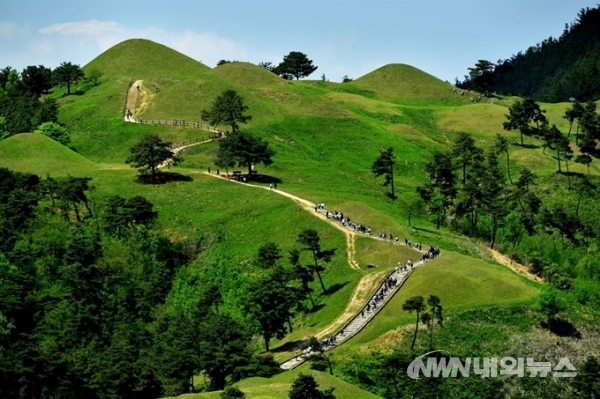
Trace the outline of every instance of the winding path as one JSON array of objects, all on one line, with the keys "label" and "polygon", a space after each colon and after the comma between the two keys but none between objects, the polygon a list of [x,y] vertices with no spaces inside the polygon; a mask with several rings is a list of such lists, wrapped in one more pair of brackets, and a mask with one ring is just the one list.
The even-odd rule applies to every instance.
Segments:
[{"label": "winding path", "polygon": [[[317,338],[321,339],[327,336],[336,338],[334,344],[326,348],[327,351],[335,348],[346,342],[360,332],[381,310],[404,285],[415,267],[421,266],[425,262],[421,260],[414,263],[411,269],[396,268],[385,276],[375,290],[376,281],[382,277],[383,272],[373,273],[364,276],[358,284],[344,312],[326,328],[317,334]],[[361,270],[356,258],[355,240],[357,235],[386,242],[392,245],[405,245],[401,243],[395,243],[370,235],[359,233],[326,216],[324,209],[315,210],[315,204],[305,199],[280,190],[271,191],[291,199],[300,205],[305,210],[343,232],[346,237],[348,265],[353,269]],[[368,304],[373,296],[381,291],[386,281],[391,278],[398,282],[393,286],[388,288],[382,300],[378,302],[376,308],[367,311]],[[282,368],[288,370],[296,368],[307,360],[305,356],[295,356],[279,364]],[[130,88],[131,96],[128,100],[127,107],[136,111],[138,88],[144,81],[136,81]],[[171,149],[176,155],[186,148],[216,140],[214,138],[192,143],[176,145]],[[272,190],[267,187],[229,179],[222,175],[220,176],[204,172],[213,178],[220,178],[232,182],[266,190]],[[507,266],[500,254],[494,251],[492,253],[496,261]],[[130,118],[124,117],[124,122],[138,123],[134,116]],[[519,273],[529,278],[532,278],[521,270],[516,270],[511,261],[511,268]],[[149,103],[142,97],[142,109]],[[294,350],[303,348],[306,344],[299,344]],[[208,126],[208,131],[218,132]],[[160,167],[168,166],[168,162]],[[519,265],[522,269],[525,266]],[[144,93],[140,93],[144,98]]]},{"label": "winding path", "polygon": [[[325,350],[330,350],[339,346],[360,332],[390,300],[400,289],[414,269],[425,262],[419,260],[413,264],[412,268],[404,270],[397,268],[387,275],[374,291],[368,295],[360,289],[366,285],[362,283],[364,279],[370,279],[380,277],[380,275],[373,273],[363,277],[353,294],[353,299],[347,309],[351,307],[354,298],[360,295],[365,296],[364,303],[357,312],[350,313],[346,311],[327,328],[316,336],[320,339],[328,335],[336,338],[336,343],[330,346]],[[344,226],[336,220],[327,217],[325,208],[315,211],[315,204],[305,199],[283,191],[259,185],[228,179],[222,175],[211,174],[204,172],[209,176],[252,187],[268,190],[291,199],[299,204],[302,208],[346,234],[348,260],[349,266],[354,269],[361,270],[355,259],[355,237],[358,235],[386,242],[392,245],[405,245],[401,243],[394,243],[371,235],[359,233]],[[381,290],[389,278],[397,279],[396,285],[388,289],[382,300],[377,303],[377,308],[367,311],[368,304],[373,296]],[[297,367],[306,361],[306,356],[295,356],[279,364],[284,369],[289,370]],[[292,350],[304,348],[305,344],[301,344]],[[373,286],[369,283],[368,288]]]}]

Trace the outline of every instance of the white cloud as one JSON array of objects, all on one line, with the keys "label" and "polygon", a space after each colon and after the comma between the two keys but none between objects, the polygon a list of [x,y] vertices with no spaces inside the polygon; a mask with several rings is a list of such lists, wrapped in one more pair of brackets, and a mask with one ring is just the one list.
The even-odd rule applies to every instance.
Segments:
[{"label": "white cloud", "polygon": [[[29,50],[41,57],[60,54],[62,58],[71,60],[76,63],[85,64],[100,53],[125,40],[133,38],[142,38],[152,40],[165,45],[213,67],[221,59],[247,60],[257,58],[251,55],[244,45],[233,40],[222,37],[213,32],[198,32],[191,30],[187,30],[179,32],[169,32],[159,28],[149,27],[138,29],[127,27],[117,21],[101,21],[93,19],[84,21],[59,23],[43,27],[37,30],[37,34],[32,37],[29,42]],[[54,63],[60,62],[53,59]]]},{"label": "white cloud", "polygon": [[126,30],[122,25],[114,21],[100,21],[94,19],[86,21],[76,22],[59,23],[38,29],[38,32],[45,35],[47,34],[76,35],[98,36],[107,33],[121,33]]}]

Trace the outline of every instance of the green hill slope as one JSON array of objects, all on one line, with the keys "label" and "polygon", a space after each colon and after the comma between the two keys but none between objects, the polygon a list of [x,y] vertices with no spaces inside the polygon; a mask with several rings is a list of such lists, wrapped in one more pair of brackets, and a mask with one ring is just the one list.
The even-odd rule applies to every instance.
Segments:
[{"label": "green hill slope", "polygon": [[349,91],[355,89],[357,93],[407,105],[445,105],[466,104],[470,102],[468,93],[462,96],[452,91],[452,86],[427,73],[408,65],[402,64],[388,64],[353,81],[341,86]]},{"label": "green hill slope", "polygon": [[98,168],[98,165],[94,163],[63,145],[41,134],[24,133],[12,136],[7,139],[0,141],[0,166],[9,168],[23,172],[35,173],[39,175],[52,174],[50,175],[71,173],[74,174],[85,174]]},{"label": "green hill slope", "polygon": [[344,351],[353,346],[359,346],[377,339],[394,330],[400,326],[414,323],[414,314],[402,311],[402,305],[408,299],[415,296],[422,296],[426,298],[430,295],[435,295],[439,297],[446,312],[497,305],[506,305],[526,302],[532,299],[538,292],[539,284],[531,282],[502,266],[491,264],[479,259],[475,259],[451,252],[446,251],[438,258],[416,269],[410,277],[406,284],[373,321],[356,337],[351,340],[348,346],[339,349]]},{"label": "green hill slope", "polygon": [[144,39],[131,39],[122,42],[110,48],[88,63],[83,69],[97,68],[104,72],[105,76],[110,78],[117,77],[123,77],[137,79],[151,78],[159,81],[163,79],[173,80],[180,79],[187,79],[195,75],[210,71],[209,67],[187,56],[161,44]]},{"label": "green hill slope", "polygon": [[[243,380],[235,384],[241,391],[245,393],[248,399],[287,399],[289,390],[294,379],[296,379],[299,373],[310,374],[314,376],[321,390],[333,387],[336,398],[341,399],[375,399],[380,397],[357,387],[328,374],[312,370],[305,370],[302,369],[285,372],[268,379],[256,377]],[[178,398],[185,399],[216,399],[220,398],[220,392],[210,392],[212,393],[193,394],[189,394],[178,396]]]}]

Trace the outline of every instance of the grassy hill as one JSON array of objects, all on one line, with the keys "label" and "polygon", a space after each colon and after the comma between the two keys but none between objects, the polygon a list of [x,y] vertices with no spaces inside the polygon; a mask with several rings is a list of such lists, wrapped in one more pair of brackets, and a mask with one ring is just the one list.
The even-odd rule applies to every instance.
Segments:
[{"label": "grassy hill", "polygon": [[340,349],[342,351],[350,350],[354,347],[369,346],[377,346],[378,340],[385,340],[385,336],[401,326],[414,323],[414,314],[403,311],[402,304],[411,297],[420,295],[426,298],[430,295],[439,296],[445,312],[482,308],[495,305],[510,305],[529,302],[538,292],[540,285],[532,282],[516,274],[505,267],[491,264],[479,259],[475,259],[451,252],[445,252],[442,256],[418,268],[414,271],[405,285],[383,310],[379,313],[377,318],[365,328],[361,334],[349,342],[348,346]]},{"label": "grassy hill", "polygon": [[[102,206],[110,195],[142,195],[152,202],[159,213],[159,227],[175,240],[211,240],[207,263],[191,265],[184,273],[199,275],[209,263],[222,287],[226,309],[239,309],[239,288],[244,286],[244,277],[261,273],[251,264],[259,246],[268,241],[276,241],[286,251],[294,247],[300,229],[317,228],[325,246],[338,249],[324,276],[325,284],[336,289],[316,299],[323,307],[312,313],[303,314],[294,321],[295,332],[272,347],[316,334],[341,316],[364,276],[392,269],[397,262],[416,257],[415,253],[361,237],[354,242],[360,271],[349,267],[344,233],[310,215],[293,202],[267,190],[228,182],[205,175],[218,146],[215,142],[185,149],[183,166],[174,169],[188,180],[155,186],[135,184],[135,171],[123,163],[131,146],[148,133],[159,133],[165,140],[178,142],[207,134],[191,128],[141,125],[122,122],[125,93],[132,78],[140,82],[144,104],[135,104],[136,115],[148,119],[184,119],[194,122],[224,89],[234,89],[244,97],[253,120],[244,128],[268,141],[277,153],[270,167],[257,166],[259,173],[280,179],[279,189],[343,212],[353,220],[395,235],[442,248],[443,256],[416,271],[407,284],[375,321],[343,349],[351,351],[376,343],[398,327],[412,322],[413,316],[399,309],[409,296],[437,294],[448,311],[528,303],[539,288],[506,268],[483,261],[479,244],[443,229],[437,230],[423,213],[413,216],[413,226],[407,226],[406,200],[425,179],[424,166],[433,151],[446,151],[458,131],[473,134],[478,144],[488,148],[504,122],[512,98],[486,99],[476,104],[469,99],[477,93],[458,94],[452,86],[415,68],[399,64],[388,65],[347,84],[316,81],[286,81],[260,67],[244,62],[229,63],[212,69],[177,52],[147,40],[127,40],[99,56],[84,68],[98,68],[105,73],[98,86],[82,81],[69,97],[58,87],[51,94],[61,105],[60,120],[70,131],[75,152],[43,136],[24,134],[0,142],[0,166],[37,173],[86,175],[93,177],[93,200]],[[505,132],[511,143],[513,179],[521,166],[529,166],[544,179],[557,181],[553,153],[544,154],[539,139],[525,138],[534,149],[524,149],[517,145],[519,132]],[[381,178],[372,177],[371,166],[381,147],[395,148],[399,168],[395,179],[399,200],[391,201]],[[268,381],[257,379],[242,382],[255,397],[284,397],[294,373],[287,373]],[[547,116],[565,132],[569,127],[561,116],[569,104],[542,104]],[[173,301],[192,301],[199,293],[183,283],[172,291]],[[337,397],[367,397],[363,393],[338,386]],[[572,165],[573,172],[584,172],[582,165]],[[591,173],[598,174],[600,169],[594,162]],[[325,388],[330,380],[319,374]],[[218,269],[227,260],[228,270]],[[318,283],[312,284],[319,295]]]},{"label": "grassy hill", "polygon": [[175,81],[188,79],[192,76],[209,71],[209,67],[177,51],[163,45],[144,39],[131,39],[122,42],[110,48],[91,61],[85,66],[83,70],[97,68],[104,72],[106,78],[116,78],[127,77],[137,79],[151,78],[157,81]]},{"label": "grassy hill", "polygon": [[[359,388],[333,376],[318,371],[302,369],[287,372],[280,374],[268,379],[256,377],[247,379],[235,384],[241,391],[245,393],[248,399],[287,399],[289,390],[293,381],[301,372],[307,374],[312,374],[319,385],[319,389],[335,388],[334,395],[339,399],[375,399],[380,397]],[[220,392],[211,392],[209,393],[179,395],[178,398],[185,399],[215,399],[220,398]]]},{"label": "grassy hill", "polygon": [[71,173],[79,175],[84,175],[99,169],[99,165],[92,162],[86,158],[63,145],[44,135],[27,133],[12,136],[0,143],[0,166],[9,168],[23,172],[33,173],[38,175]]},{"label": "grassy hill", "polygon": [[451,85],[414,67],[403,64],[388,64],[349,83],[342,85],[343,88],[347,87],[350,92],[354,91],[358,94],[407,105],[417,105],[421,106],[434,105],[456,105],[469,103],[469,95],[461,95],[451,91]]}]

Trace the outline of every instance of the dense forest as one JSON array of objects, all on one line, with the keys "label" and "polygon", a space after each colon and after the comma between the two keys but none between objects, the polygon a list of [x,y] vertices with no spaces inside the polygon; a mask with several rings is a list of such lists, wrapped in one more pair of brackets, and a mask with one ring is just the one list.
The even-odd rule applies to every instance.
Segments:
[{"label": "dense forest", "polygon": [[[600,262],[597,223],[600,217],[598,178],[589,174],[589,165],[597,155],[597,146],[600,139],[600,117],[593,102],[585,104],[573,103],[563,116],[571,122],[569,133],[561,133],[545,116],[545,111],[532,98],[513,102],[503,126],[505,130],[521,130],[521,147],[533,150],[538,146],[525,143],[523,137],[534,137],[543,140],[544,153],[556,161],[556,176],[540,177],[527,167],[511,168],[509,143],[505,136],[498,133],[491,147],[485,150],[477,146],[473,137],[466,133],[459,133],[449,152],[435,152],[426,167],[428,183],[416,189],[427,204],[431,219],[439,227],[445,225],[461,234],[486,240],[492,249],[497,244],[512,258],[530,266],[531,272],[540,276],[581,304],[596,307],[600,306]],[[588,174],[574,173],[569,170],[569,161],[587,165]],[[575,135],[579,155],[575,155],[570,143],[571,129]]]},{"label": "dense forest", "polygon": [[[223,389],[227,383],[251,376],[271,376],[281,370],[271,356],[255,356],[250,345],[253,330],[251,318],[237,321],[219,306],[221,299],[219,290],[205,273],[189,281],[189,267],[203,268],[206,260],[203,254],[210,246],[210,240],[206,238],[195,241],[173,242],[155,227],[157,215],[152,204],[142,197],[122,198],[115,195],[101,205],[89,199],[90,178],[41,178],[0,168],[0,397],[7,398],[124,398],[147,398],[191,392],[194,376],[202,372],[205,377],[205,389]],[[177,292],[186,287],[201,293],[190,298]],[[277,327],[277,333],[285,331],[285,327]]]},{"label": "dense forest", "polygon": [[[498,61],[493,67],[493,84],[487,88],[500,94],[532,97],[539,101],[548,102],[562,102],[574,98],[580,101],[596,100],[600,95],[600,7],[582,9],[573,23],[566,25],[562,34],[558,39],[551,37],[507,59]],[[457,82],[458,86],[471,89],[483,89],[476,83],[482,72],[476,68],[472,68],[463,82]]]}]

